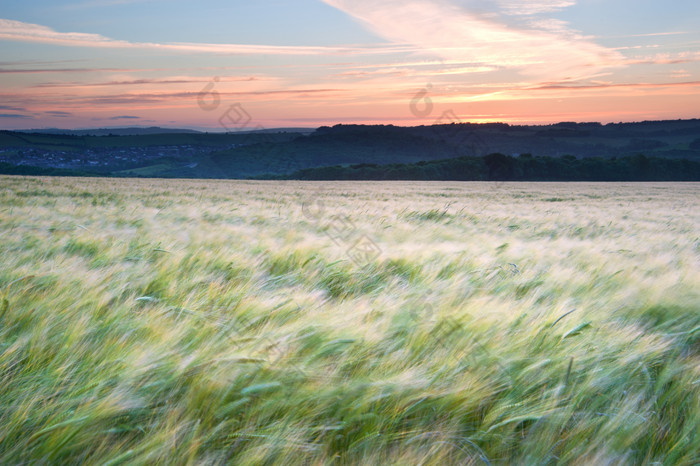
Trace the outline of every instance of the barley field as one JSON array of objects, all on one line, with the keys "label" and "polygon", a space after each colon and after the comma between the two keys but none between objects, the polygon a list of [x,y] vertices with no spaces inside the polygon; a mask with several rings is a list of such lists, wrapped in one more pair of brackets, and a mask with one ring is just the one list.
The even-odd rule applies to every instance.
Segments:
[{"label": "barley field", "polygon": [[0,177],[0,464],[427,464],[650,464],[700,464],[700,184],[482,183],[203,181]]}]

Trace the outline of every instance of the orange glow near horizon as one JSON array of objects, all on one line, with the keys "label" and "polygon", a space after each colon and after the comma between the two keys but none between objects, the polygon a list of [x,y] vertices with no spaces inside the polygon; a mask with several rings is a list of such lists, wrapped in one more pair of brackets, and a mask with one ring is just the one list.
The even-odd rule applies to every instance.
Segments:
[{"label": "orange glow near horizon", "polygon": [[[451,0],[322,0],[328,5],[377,37],[377,43],[365,45],[262,45],[234,43],[138,41],[85,32],[66,32],[32,22],[0,19],[0,39],[5,45],[0,70],[0,125],[3,129],[57,127],[156,126],[224,130],[220,120],[231,105],[241,106],[251,127],[314,127],[344,123],[416,125],[437,123],[447,111],[455,122],[541,124],[563,121],[598,121],[602,123],[659,119],[697,118],[700,105],[700,41],[691,40],[700,34],[677,31],[623,36],[614,47],[574,29],[565,21],[549,16],[564,9],[578,6],[576,1],[499,2],[487,16]],[[14,47],[25,48],[36,56],[29,60],[15,59]],[[430,106],[417,112],[410,103],[422,94]],[[199,103],[202,93],[218,96],[216,106]]]}]

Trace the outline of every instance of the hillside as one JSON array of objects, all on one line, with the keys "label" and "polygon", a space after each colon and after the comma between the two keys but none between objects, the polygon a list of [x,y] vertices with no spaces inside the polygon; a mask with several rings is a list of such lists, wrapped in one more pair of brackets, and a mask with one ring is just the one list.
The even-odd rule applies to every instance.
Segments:
[{"label": "hillside", "polygon": [[331,166],[411,164],[463,157],[478,157],[493,153],[509,155],[532,154],[539,157],[560,158],[568,155],[581,159],[595,158],[600,159],[623,158],[643,154],[650,158],[700,161],[700,119],[611,124],[587,123],[563,123],[541,126],[517,126],[500,123],[484,124],[456,124],[409,127],[388,126],[340,125],[319,128],[308,134],[297,129],[228,133],[166,133],[119,135],[52,134],[0,131],[0,163],[31,168],[70,170],[104,176],[127,176],[195,178],[241,178],[288,175],[297,171]]}]

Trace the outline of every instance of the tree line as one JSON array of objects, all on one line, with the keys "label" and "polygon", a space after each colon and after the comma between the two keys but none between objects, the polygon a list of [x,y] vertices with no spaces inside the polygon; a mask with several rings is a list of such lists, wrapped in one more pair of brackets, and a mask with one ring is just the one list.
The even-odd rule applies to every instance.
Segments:
[{"label": "tree line", "polygon": [[346,166],[334,166],[304,169],[288,175],[258,177],[271,179],[326,180],[425,180],[448,181],[700,181],[700,162],[683,159],[648,157],[642,154],[618,158],[577,158],[573,156],[553,157],[534,156],[530,154],[522,154],[518,156],[510,156],[499,153],[494,153],[481,157],[463,157],[405,164],[358,164]]}]

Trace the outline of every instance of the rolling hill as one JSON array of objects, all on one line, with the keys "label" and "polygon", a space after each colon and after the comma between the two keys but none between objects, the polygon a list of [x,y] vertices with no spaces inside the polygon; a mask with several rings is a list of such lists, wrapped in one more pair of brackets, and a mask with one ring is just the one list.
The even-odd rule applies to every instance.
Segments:
[{"label": "rolling hill", "polygon": [[157,128],[142,134],[55,134],[0,131],[0,163],[25,168],[68,170],[103,176],[132,176],[176,178],[244,178],[287,175],[303,170],[334,166],[347,167],[353,165],[402,165],[499,153],[511,156],[530,153],[537,157],[591,159],[625,158],[642,154],[652,159],[670,159],[700,161],[700,119],[611,124],[566,122],[550,125],[534,126],[510,125],[503,123],[477,124],[457,124],[405,127],[389,125],[340,125],[319,128],[313,131],[295,129],[229,133],[157,132]]}]

